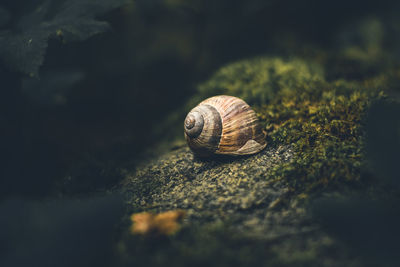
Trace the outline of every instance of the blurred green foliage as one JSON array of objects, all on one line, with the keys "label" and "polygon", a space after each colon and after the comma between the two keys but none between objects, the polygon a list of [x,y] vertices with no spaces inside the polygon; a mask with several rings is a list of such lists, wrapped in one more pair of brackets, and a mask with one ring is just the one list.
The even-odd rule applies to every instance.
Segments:
[{"label": "blurred green foliage", "polygon": [[[84,0],[80,1],[72,0],[55,1],[47,0],[36,0],[26,4],[22,1],[18,0],[3,7],[0,6],[0,14],[3,20],[0,23],[0,58],[4,64],[14,71],[21,72],[32,77],[37,77],[39,73],[39,68],[43,63],[49,39],[58,39],[63,42],[78,41],[84,41],[92,36],[100,33],[109,30],[109,23],[102,21],[98,21],[96,17],[129,2],[126,0],[104,0],[100,1]],[[7,24],[10,19],[10,12],[12,15],[12,22]],[[12,9],[12,11],[7,11],[6,7]]]}]

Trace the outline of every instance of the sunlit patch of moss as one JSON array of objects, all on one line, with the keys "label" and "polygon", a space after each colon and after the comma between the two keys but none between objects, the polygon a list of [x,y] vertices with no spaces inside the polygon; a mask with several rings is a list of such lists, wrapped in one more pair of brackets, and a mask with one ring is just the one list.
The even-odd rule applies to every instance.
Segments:
[{"label": "sunlit patch of moss", "polygon": [[278,144],[292,144],[296,152],[295,157],[291,162],[273,170],[272,175],[276,177],[283,177],[297,193],[311,191],[320,186],[338,185],[344,182],[357,182],[360,178],[360,169],[363,159],[363,144],[364,134],[362,128],[363,116],[372,99],[382,98],[383,94],[379,89],[357,86],[341,81],[331,83],[325,82],[310,84],[309,88],[291,90],[278,92],[271,102],[255,108],[261,119],[267,126],[269,133],[268,137],[271,145]]},{"label": "sunlit patch of moss", "polygon": [[363,136],[362,123],[365,112],[371,101],[384,96],[381,90],[388,82],[388,76],[380,75],[361,81],[354,81],[338,80],[331,82],[324,80],[324,69],[319,65],[309,63],[300,59],[284,60],[277,58],[259,58],[251,60],[246,60],[234,63],[222,68],[208,81],[199,86],[199,93],[193,102],[217,94],[226,94],[241,97],[253,106],[268,134],[268,145],[292,144],[296,152],[294,160],[276,167],[269,174],[275,177],[285,179],[297,194],[308,193],[321,186],[338,185],[344,182],[357,182],[360,178],[360,169],[363,159]]},{"label": "sunlit patch of moss", "polygon": [[323,80],[323,70],[318,64],[308,64],[300,59],[284,60],[280,58],[265,58],[261,57],[253,59],[241,61],[227,65],[219,70],[206,82],[200,85],[198,89],[198,95],[193,102],[215,95],[220,94],[234,95],[243,99],[252,105],[259,105],[270,102],[278,92],[290,91],[292,87],[304,86],[311,82]]}]

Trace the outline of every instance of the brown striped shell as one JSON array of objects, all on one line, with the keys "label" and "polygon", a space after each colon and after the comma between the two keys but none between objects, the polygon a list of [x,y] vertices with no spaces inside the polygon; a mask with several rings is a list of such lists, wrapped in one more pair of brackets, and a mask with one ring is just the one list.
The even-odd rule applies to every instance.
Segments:
[{"label": "brown striped shell", "polygon": [[203,101],[189,112],[185,119],[184,126],[185,138],[189,146],[196,155],[205,156],[213,154],[238,155],[247,155],[257,153],[266,147],[265,134],[262,129],[255,113],[246,102],[236,97],[222,95],[209,98]]}]

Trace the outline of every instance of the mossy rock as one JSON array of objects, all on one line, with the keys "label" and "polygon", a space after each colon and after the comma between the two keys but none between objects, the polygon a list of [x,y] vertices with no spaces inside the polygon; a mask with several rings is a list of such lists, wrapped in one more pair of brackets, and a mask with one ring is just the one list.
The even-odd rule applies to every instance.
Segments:
[{"label": "mossy rock", "polygon": [[275,57],[270,58],[262,57],[236,62],[221,68],[206,82],[202,84],[197,88],[199,93],[195,98],[196,100],[201,97],[208,97],[220,94],[226,94],[235,96],[243,99],[251,105],[261,105],[270,102],[280,92],[286,92],[298,87],[306,88],[312,83],[324,80],[324,70],[319,64],[311,63],[307,63],[303,60],[297,58],[289,60]]},{"label": "mossy rock", "polygon": [[264,207],[275,203],[288,192],[288,188],[283,183],[268,175],[271,170],[282,164],[290,161],[293,156],[293,152],[289,146],[271,147],[252,157],[246,157],[233,159],[225,158],[218,158],[207,161],[194,157],[193,153],[185,146],[163,156],[147,166],[141,168],[134,174],[125,180],[124,190],[129,196],[130,203],[137,209],[160,211],[172,209],[183,209],[188,211],[189,215],[202,220],[216,220],[229,217],[239,211],[253,209],[259,206]]},{"label": "mossy rock", "polygon": [[123,191],[130,206],[130,212],[150,211],[154,212],[181,209],[187,212],[182,231],[155,250],[150,248],[154,243],[135,239],[136,252],[140,254],[147,248],[149,253],[155,253],[164,259],[158,262],[149,260],[148,264],[161,265],[170,260],[179,266],[199,262],[215,265],[245,265],[259,263],[271,266],[329,266],[346,265],[363,266],[360,262],[348,253],[345,246],[322,231],[306,211],[308,201],[327,192],[353,190],[364,187],[368,183],[361,173],[365,160],[363,151],[365,135],[364,127],[365,113],[372,102],[386,97],[382,89],[387,87],[393,77],[381,74],[362,81],[326,81],[322,65],[311,60],[260,57],[250,60],[239,61],[222,68],[208,81],[199,86],[198,94],[189,101],[182,114],[205,98],[213,95],[226,94],[240,97],[252,105],[268,133],[266,150],[250,157],[197,159],[183,143],[172,150],[140,166],[133,172],[128,172],[123,183]]},{"label": "mossy rock", "polygon": [[[178,148],[139,168],[137,172],[127,176],[123,188],[132,213],[145,211],[157,213],[172,210],[183,210],[187,213],[180,232],[168,238],[150,236],[142,238],[131,236],[126,239],[122,250],[124,255],[128,255],[129,262],[145,266],[163,266],[168,263],[177,266],[185,266],[193,264],[215,266],[247,266],[251,264],[259,264],[271,266],[311,266],[320,254],[329,254],[333,255],[317,261],[320,267],[333,260],[346,265],[354,260],[344,251],[337,250],[334,241],[313,223],[304,206],[304,196],[291,198],[292,192],[285,181],[273,175],[275,169],[292,160],[294,155],[291,146],[268,147],[257,155],[232,159],[226,158],[217,158],[210,160],[197,159],[186,146]],[[333,259],[340,253],[340,259]]]}]

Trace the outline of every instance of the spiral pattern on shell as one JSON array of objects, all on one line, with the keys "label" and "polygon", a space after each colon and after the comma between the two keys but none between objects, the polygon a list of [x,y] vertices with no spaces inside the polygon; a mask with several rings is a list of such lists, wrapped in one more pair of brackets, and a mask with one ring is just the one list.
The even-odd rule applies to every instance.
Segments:
[{"label": "spiral pattern on shell", "polygon": [[266,147],[265,134],[262,130],[257,117],[255,113],[245,101],[235,97],[222,95],[209,98],[203,101],[189,112],[184,123],[185,137],[189,146],[193,152],[200,156],[205,156],[213,154],[238,155],[245,155],[257,153]]}]

